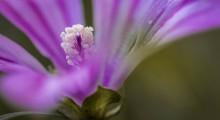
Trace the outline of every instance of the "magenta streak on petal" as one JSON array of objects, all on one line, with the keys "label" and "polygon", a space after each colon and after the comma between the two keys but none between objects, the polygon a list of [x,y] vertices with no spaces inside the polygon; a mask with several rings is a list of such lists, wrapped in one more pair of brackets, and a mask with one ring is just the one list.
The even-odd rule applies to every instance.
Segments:
[{"label": "magenta streak on petal", "polygon": [[[101,51],[104,51],[108,53],[110,52],[107,50],[110,50],[112,45],[110,45],[114,42],[110,40],[113,38],[114,30],[116,29],[116,25],[115,25],[117,21],[118,18],[119,20],[119,16],[118,11],[119,13],[121,8],[120,8],[122,4],[121,5],[122,1],[121,0],[117,1],[119,0],[114,0],[110,3],[108,3],[112,5],[110,6],[111,7],[107,6],[110,11],[109,14],[109,16],[105,18],[105,19],[109,17],[110,20],[107,20],[108,23],[105,28],[104,26],[102,29],[102,41],[100,40],[102,42],[101,46]],[[109,85],[109,81],[111,77],[108,75],[112,75],[109,73],[113,73],[113,71],[109,68],[110,69],[105,69],[109,67],[108,63],[106,63],[106,67],[104,69],[104,77],[103,84],[107,85],[108,83]],[[101,6],[104,7],[104,5]],[[103,13],[102,13],[103,15],[105,14]],[[109,46],[106,46],[107,45]]]},{"label": "magenta streak on petal", "polygon": [[[193,34],[199,32],[205,32],[203,31],[208,30],[218,28],[220,27],[220,10],[216,10],[218,9],[212,11],[209,11],[205,10],[200,12],[200,13],[192,15],[193,16],[188,16],[187,18],[180,21],[169,30],[168,29],[169,34],[164,35],[162,41],[163,42],[170,42],[172,40],[186,36],[189,34]],[[210,18],[209,20],[206,18]],[[203,14],[206,13],[206,15]]]},{"label": "magenta streak on petal", "polygon": [[[192,14],[189,14],[180,20],[177,22],[179,23],[177,23],[173,26],[171,27],[174,28],[175,28],[182,23],[183,23],[189,19],[190,18],[196,17],[204,14],[207,10],[208,9],[204,9],[204,10],[196,12]],[[170,33],[172,29],[171,29],[166,32]],[[175,17],[174,15],[173,17]]]},{"label": "magenta streak on petal", "polygon": [[155,24],[152,29],[154,29],[151,31],[155,33],[151,35],[153,35],[162,27],[163,27],[164,24],[166,24],[166,22],[176,14],[176,12],[180,10],[186,6],[191,4],[195,2],[196,1],[188,0],[184,0],[186,1],[182,1],[176,2],[177,1],[172,1],[169,3],[164,11],[164,14],[162,15],[161,16],[157,22],[156,24],[155,22]]},{"label": "magenta streak on petal", "polygon": [[107,64],[104,72],[104,76],[103,80],[104,78],[103,82],[103,86],[108,87],[110,84],[111,80],[113,76],[111,76],[115,73],[113,72],[117,72],[116,69],[116,65],[112,63],[108,63],[110,64]]},{"label": "magenta streak on petal", "polygon": [[7,58],[5,58],[1,56],[0,55],[0,60],[2,61],[11,62],[9,63],[14,63],[14,61]]},{"label": "magenta streak on petal", "polygon": [[69,12],[65,6],[65,4],[64,0],[56,0],[57,2],[58,7],[59,5],[58,9],[59,8],[61,12],[62,10],[63,17],[66,24],[66,25],[70,26],[72,21],[69,20],[71,20],[70,15],[68,12]]},{"label": "magenta streak on petal", "polygon": [[30,54],[23,48],[19,45],[11,40],[10,40],[5,37],[1,35],[0,36],[0,55],[1,61],[4,61],[8,63],[14,63],[25,66],[33,70],[41,72],[46,72],[46,71],[42,65]]},{"label": "magenta streak on petal", "polygon": [[[55,34],[53,30],[44,16],[41,12],[37,5],[30,1],[29,2],[30,7],[32,7],[32,8],[40,20],[42,24],[45,28],[49,34],[49,36],[53,37],[51,38],[54,39],[55,41],[59,41],[56,34]],[[50,44],[53,44],[51,45],[55,44],[55,46],[59,46],[60,45],[56,42]],[[61,50],[61,49],[62,48],[58,49]]]},{"label": "magenta streak on petal", "polygon": [[51,60],[54,60],[54,62],[60,65],[61,63],[60,64],[58,56],[53,52],[56,52],[51,50],[53,49],[49,47],[51,47],[51,45],[45,42],[47,41],[45,40],[40,36],[37,34],[36,34],[35,30],[31,27],[32,26],[27,23],[29,22],[27,22],[18,14],[17,13],[9,4],[6,3],[8,2],[3,1],[1,2],[4,2],[4,9],[5,9],[13,15],[14,19],[16,19],[18,23],[23,25],[25,29],[29,30],[27,32],[32,35],[35,39],[36,40],[39,42],[40,42],[40,43],[45,50],[46,48],[46,50],[50,55],[50,56],[55,58]]},{"label": "magenta streak on petal", "polygon": [[[105,87],[116,88],[118,88],[115,86],[120,86],[121,84],[121,80],[115,79],[116,80],[112,80],[114,74],[118,72],[116,67],[118,67],[118,62],[120,61],[116,61],[117,55],[119,55],[121,54],[117,51],[120,51],[120,45],[118,49],[116,52],[117,52],[115,56],[114,57],[116,58],[111,59],[105,69],[105,74],[103,84]],[[129,5],[129,6],[127,14],[126,19],[124,19],[125,23],[122,23],[126,25],[122,26],[124,28],[120,28],[118,29],[122,29],[122,34],[126,35],[126,33],[132,25],[137,25],[138,21],[134,21],[134,15],[137,11],[138,6],[139,8],[140,1],[132,1]],[[166,7],[164,9],[163,8],[157,16],[155,16],[155,17],[152,24],[155,24],[164,12],[164,10]],[[147,30],[146,34],[148,34],[148,30],[149,32],[153,26],[145,26],[149,28],[145,29]],[[124,38],[120,38],[118,39],[122,39]],[[119,43],[122,44],[124,43]],[[112,87],[113,86],[115,87]]]},{"label": "magenta streak on petal", "polygon": [[[56,35],[51,27],[50,25],[49,27],[49,23],[46,23],[49,21],[47,21],[42,13],[36,4],[34,4],[34,2],[29,1],[29,4],[32,8],[40,20],[42,24],[45,28],[48,33],[51,37],[53,39],[56,41],[59,41],[58,36],[60,35]],[[57,52],[57,54],[59,54],[57,58],[58,65],[59,64],[63,66],[65,66],[67,65],[63,63],[66,63],[65,56],[65,55],[61,47],[57,47],[57,50],[61,52]],[[53,42],[55,43],[49,43],[53,46],[60,46],[59,42]]]},{"label": "magenta streak on petal", "polygon": [[133,17],[135,17],[132,15],[135,15],[138,9],[137,10],[138,6],[139,8],[140,0],[135,0],[137,1],[133,0],[133,3],[132,1],[130,7],[128,11],[130,11],[128,13],[127,20],[125,22],[126,26],[124,27],[124,31],[126,31],[130,28],[128,27],[132,25],[134,21]]},{"label": "magenta streak on petal", "polygon": [[[112,6],[111,15],[110,19],[111,18],[108,30],[110,31],[106,33],[111,33],[113,28],[113,26],[115,26],[118,16],[119,17],[117,13],[121,12],[120,11],[120,9],[121,1],[119,1],[115,0]],[[107,63],[106,68],[104,71],[104,76],[103,85],[105,86],[109,86],[109,85],[111,81],[112,76],[117,68],[116,68],[117,66],[113,63],[116,61],[110,61],[110,63]],[[129,27],[132,23],[132,17],[133,17],[132,15],[136,12],[139,2],[139,0],[138,1],[134,1],[129,5],[131,5],[128,13],[127,18],[125,22],[128,26],[123,27],[124,31],[122,34],[126,34],[125,33],[128,29]]]},{"label": "magenta streak on petal", "polygon": [[109,19],[117,19],[112,16],[112,18],[110,18],[110,16],[111,14],[113,15],[117,13],[118,12],[114,13],[110,13],[111,12],[111,8],[110,4],[116,0],[113,1],[109,0],[100,1],[98,0],[94,0],[94,8],[95,14],[94,12],[95,18],[95,26],[96,36],[95,34],[96,38],[97,47],[98,49],[104,49],[102,50],[104,51],[107,49],[103,48],[105,49],[102,48],[105,47],[103,46],[109,43],[110,42],[108,38],[111,37],[112,30],[111,33],[108,33],[109,30],[107,29],[111,29],[111,26],[108,24],[110,24]]},{"label": "magenta streak on petal", "polygon": [[79,23],[83,24],[84,20],[83,21],[83,16],[80,16],[80,13],[82,13],[82,9],[79,7],[83,7],[81,5],[81,1],[79,0],[69,0],[68,2],[64,0],[55,0],[57,1],[57,5],[60,7],[58,7],[63,15],[64,20],[67,26],[72,26],[74,24],[79,24]]},{"label": "magenta streak on petal", "polygon": [[[114,34],[114,30],[115,31],[117,26],[116,25],[117,21],[119,18],[119,13],[121,8],[120,8],[122,4],[122,1],[121,0],[117,1],[119,0],[113,0],[110,7],[109,6],[110,11],[109,18],[111,20],[106,20],[108,21],[108,25],[106,29],[106,30],[103,31],[104,36],[105,34],[105,38],[107,41],[102,43],[105,43],[101,46],[105,46],[107,44],[109,45],[105,48],[108,50],[110,50],[112,45],[113,43],[114,45],[114,42],[110,40],[113,39]],[[110,51],[105,51],[108,52]]]},{"label": "magenta streak on petal", "polygon": [[[146,39],[151,39],[151,38],[162,25],[162,22],[165,22],[165,20],[163,20],[163,16],[166,14],[167,10],[168,8],[169,10],[169,6],[168,5],[164,5],[166,6],[161,7],[158,13],[152,17],[151,21],[153,22],[150,24],[148,24],[149,20],[147,18],[145,21],[141,21],[144,23],[140,23],[144,25],[142,26],[143,28],[146,27],[146,29],[144,31],[145,33],[143,37],[148,38]],[[160,24],[158,27],[157,24]],[[145,17],[147,17],[146,15]]]},{"label": "magenta streak on petal", "polygon": [[[57,2],[56,3],[58,7],[58,10],[59,8],[61,12],[62,10],[63,15],[62,13],[63,19],[65,22],[67,26],[70,26],[74,24],[72,23],[76,21],[73,21],[73,19],[72,14],[73,14],[71,10],[73,9],[67,7],[69,6],[66,4],[70,4],[72,2],[68,3],[70,2],[67,3],[66,1],[62,0],[56,0]],[[76,18],[80,16],[74,16]],[[74,3],[71,4],[74,5]],[[75,7],[73,6],[72,6],[70,7]]]},{"label": "magenta streak on petal", "polygon": [[[160,29],[156,35],[157,39],[163,39],[161,42],[168,42],[172,39],[173,40],[176,38],[181,37],[184,35],[191,34],[189,33],[193,34],[193,33],[205,30],[212,28],[215,28],[219,26],[220,21],[217,16],[219,16],[218,11],[219,13],[218,6],[215,6],[215,4],[207,4],[209,3],[203,4],[195,3],[190,5],[189,5],[184,8],[180,9],[173,17],[169,19],[165,25]],[[213,23],[213,25],[209,25],[204,23]],[[191,23],[188,21],[194,21],[190,24],[192,25],[186,23]],[[198,22],[200,21],[203,21],[203,23]],[[187,28],[189,30],[183,30]],[[178,35],[176,34],[177,32],[178,34]],[[166,37],[167,40],[165,40]],[[214,17],[215,15],[215,19]]]},{"label": "magenta streak on petal", "polygon": [[[131,27],[132,26],[134,21],[133,17],[134,17],[133,15],[137,12],[140,2],[140,0],[134,1],[134,0],[130,2],[129,3],[128,9],[125,16],[127,17],[123,23],[124,24],[126,25],[122,28],[119,29],[122,29],[122,33],[120,34],[126,34],[127,31],[128,33],[129,27]],[[116,60],[112,60],[111,62],[106,65],[104,78],[103,85],[105,86],[109,86],[111,82],[112,76],[116,71],[117,73],[116,68],[119,65],[115,64],[119,61],[116,62]],[[116,17],[117,19],[116,12],[117,14],[119,10],[118,9],[122,7],[120,3],[119,4],[113,5],[112,14],[111,18],[113,18],[113,19],[109,21],[113,23],[116,22]],[[111,26],[115,25],[113,24],[111,24],[110,28],[112,28]],[[118,55],[114,56],[117,57],[117,56]],[[123,39],[122,37],[121,39]]]},{"label": "magenta streak on petal", "polygon": [[118,18],[118,14],[116,13],[118,13],[120,9],[121,1],[115,0],[114,0],[112,4],[111,2],[112,6],[110,14],[110,17],[108,29],[107,30],[109,31],[105,31],[109,34],[111,34],[112,30],[114,27],[112,26],[114,26],[116,21]]}]

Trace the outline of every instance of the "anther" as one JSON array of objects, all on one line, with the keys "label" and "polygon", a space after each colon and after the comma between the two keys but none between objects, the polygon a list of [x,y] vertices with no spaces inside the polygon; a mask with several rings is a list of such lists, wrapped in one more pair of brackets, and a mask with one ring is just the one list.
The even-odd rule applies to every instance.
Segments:
[{"label": "anther", "polygon": [[60,34],[60,35],[62,39],[61,46],[63,49],[66,55],[66,59],[68,64],[71,65],[79,65],[90,53],[94,51],[94,40],[93,31],[94,31],[92,27],[85,27],[82,25],[79,24],[75,25],[71,26],[73,27],[69,27],[65,28],[65,31]]}]

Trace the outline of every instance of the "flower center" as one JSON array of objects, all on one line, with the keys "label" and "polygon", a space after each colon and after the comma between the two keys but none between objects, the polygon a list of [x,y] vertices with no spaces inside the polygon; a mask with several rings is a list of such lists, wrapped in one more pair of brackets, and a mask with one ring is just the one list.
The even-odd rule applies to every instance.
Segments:
[{"label": "flower center", "polygon": [[62,39],[61,46],[63,48],[66,55],[66,59],[68,64],[71,65],[80,65],[83,61],[83,60],[87,58],[89,54],[91,54],[94,50],[94,44],[95,44],[94,40],[93,31],[94,31],[92,27],[84,27],[84,26],[80,24],[76,24],[71,27],[66,27],[64,33],[63,31],[60,35]]}]

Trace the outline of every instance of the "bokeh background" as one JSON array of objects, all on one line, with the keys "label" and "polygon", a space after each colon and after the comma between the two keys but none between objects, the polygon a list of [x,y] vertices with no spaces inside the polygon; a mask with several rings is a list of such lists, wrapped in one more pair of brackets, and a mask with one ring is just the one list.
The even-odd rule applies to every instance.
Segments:
[{"label": "bokeh background", "polygon": [[[112,120],[220,120],[220,29],[216,29],[183,38],[167,46],[144,60],[129,77],[126,82],[124,88],[124,104],[121,113]],[[0,16],[0,34],[3,34],[14,40],[19,40],[17,42],[30,52],[45,65],[51,65],[50,61],[42,56],[40,54],[26,36],[2,16]],[[2,98],[0,98],[0,115],[18,111],[20,111],[10,105]],[[91,1],[84,0],[85,16],[88,25],[92,25],[92,14]],[[13,118],[13,120],[19,120],[32,119],[36,120],[41,119],[53,119],[55,118],[45,117],[27,116],[29,117],[23,117]]]}]

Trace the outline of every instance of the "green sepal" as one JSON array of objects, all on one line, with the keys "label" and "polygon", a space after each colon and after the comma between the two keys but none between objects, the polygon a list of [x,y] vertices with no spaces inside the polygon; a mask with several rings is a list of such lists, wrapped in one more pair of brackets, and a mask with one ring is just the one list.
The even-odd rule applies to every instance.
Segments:
[{"label": "green sepal", "polygon": [[79,114],[81,113],[80,108],[73,100],[69,98],[65,98],[58,108],[57,112],[61,114],[66,118],[70,120],[79,120]]},{"label": "green sepal", "polygon": [[[84,120],[102,120],[107,119],[115,115],[119,112],[120,109],[116,109],[121,106],[121,96],[116,92],[112,90],[107,89],[100,87],[99,87],[96,93],[86,99],[83,104],[81,110],[81,119]],[[118,110],[114,112],[114,109]]]},{"label": "green sepal", "polygon": [[121,102],[121,96],[115,91],[108,89],[100,87],[99,87],[96,92],[92,95],[86,98],[80,108],[75,102],[70,99],[67,98],[59,108],[58,111],[64,115],[67,119],[74,120],[105,120],[110,118],[116,115],[120,111],[122,103]]}]

